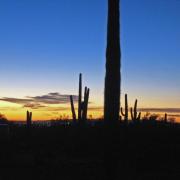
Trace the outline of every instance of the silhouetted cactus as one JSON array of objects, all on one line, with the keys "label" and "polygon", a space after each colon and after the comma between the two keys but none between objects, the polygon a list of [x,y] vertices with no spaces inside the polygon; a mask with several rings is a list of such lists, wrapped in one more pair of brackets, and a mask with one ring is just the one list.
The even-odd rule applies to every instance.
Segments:
[{"label": "silhouetted cactus", "polygon": [[78,119],[80,123],[81,121],[81,114],[82,116],[81,112],[82,100],[82,75],[80,72],[79,79],[79,90],[78,103]]},{"label": "silhouetted cactus", "polygon": [[27,121],[26,122],[27,128],[31,128],[32,122],[32,112],[27,111]]},{"label": "silhouetted cactus", "polygon": [[164,118],[164,122],[167,123],[167,113],[165,113]]},{"label": "silhouetted cactus", "polygon": [[[84,95],[84,101],[82,101],[82,74],[80,74],[79,77],[79,90],[78,105],[78,120],[79,124],[83,124],[85,123],[87,119],[87,115],[88,105],[89,97],[90,89],[86,87],[85,86]],[[76,122],[76,115],[73,101],[73,97],[72,95],[70,96],[71,108],[73,119],[73,121]]]},{"label": "silhouetted cactus", "polygon": [[104,105],[104,118],[106,123],[109,124],[116,124],[119,118],[120,97],[120,83],[121,79],[120,68],[121,64],[120,61],[121,57],[120,42],[120,37],[119,10],[119,0],[108,0],[108,18],[107,35],[107,39],[106,60],[106,69],[105,84]]},{"label": "silhouetted cactus", "polygon": [[76,123],[76,115],[74,106],[73,97],[72,95],[70,96],[71,108],[73,120],[74,123]]},{"label": "silhouetted cactus", "polygon": [[85,88],[84,97],[84,101],[82,107],[82,117],[83,121],[86,121],[87,119],[87,113],[88,107],[89,95],[90,89],[86,87]]},{"label": "silhouetted cactus", "polygon": [[125,95],[125,112],[123,112],[123,108],[121,106],[121,115],[124,116],[124,122],[127,123],[128,123],[128,97],[126,93]]},{"label": "silhouetted cactus", "polygon": [[138,115],[137,108],[137,98],[135,101],[134,108],[135,109],[131,108],[131,115],[132,121],[139,121],[141,117],[141,113],[140,111]]}]

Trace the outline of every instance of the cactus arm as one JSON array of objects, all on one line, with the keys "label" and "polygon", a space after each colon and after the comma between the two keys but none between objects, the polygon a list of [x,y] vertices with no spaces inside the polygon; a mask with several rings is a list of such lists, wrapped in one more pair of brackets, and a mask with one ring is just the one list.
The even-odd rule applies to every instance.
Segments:
[{"label": "cactus arm", "polygon": [[85,94],[83,106],[83,112],[82,117],[85,122],[87,119],[87,111],[88,107],[89,95],[90,89],[88,88],[89,89],[85,88]]},{"label": "cactus arm", "polygon": [[125,120],[127,123],[128,119],[128,97],[126,93],[125,95]]},{"label": "cactus arm", "polygon": [[30,115],[28,110],[27,112],[27,117],[26,124],[28,128],[29,126],[29,117]]},{"label": "cactus arm", "polygon": [[141,112],[139,112],[137,120],[140,120],[141,118]]},{"label": "cactus arm", "polygon": [[32,112],[30,112],[29,117],[29,125],[31,128],[32,120]]},{"label": "cactus arm", "polygon": [[136,121],[137,117],[137,99],[135,100],[134,109],[134,118]]},{"label": "cactus arm", "polygon": [[76,122],[76,115],[73,101],[73,96],[72,95],[70,96],[71,108],[73,120],[73,122]]},{"label": "cactus arm", "polygon": [[165,113],[164,121],[167,122],[167,113]]},{"label": "cactus arm", "polygon": [[87,89],[88,91],[87,87],[85,87],[84,92],[84,100],[81,104],[82,114],[82,119],[85,120],[85,115],[86,107],[86,103]]},{"label": "cactus arm", "polygon": [[87,87],[85,87],[84,94],[84,101],[85,101],[87,93]]},{"label": "cactus arm", "polygon": [[29,117],[31,121],[32,119],[32,112],[30,112],[30,117]]},{"label": "cactus arm", "polygon": [[121,109],[121,115],[124,116],[125,116],[125,114],[122,107],[121,107],[120,111]]},{"label": "cactus arm", "polygon": [[85,102],[85,119],[87,119],[87,115],[88,105],[89,97],[90,89],[88,87],[87,92]]},{"label": "cactus arm", "polygon": [[128,97],[126,93],[125,96],[125,108],[124,112],[122,106],[120,110],[122,115],[123,117],[124,115],[124,121],[127,122],[128,122]]},{"label": "cactus arm", "polygon": [[125,116],[125,112],[124,114],[123,109],[121,106],[120,111],[121,109],[121,115],[124,116]]},{"label": "cactus arm", "polygon": [[136,98],[134,106],[134,111],[132,107],[131,109],[131,117],[133,121],[137,121],[141,119],[141,112],[138,113],[137,110],[137,102],[138,102]]},{"label": "cactus arm", "polygon": [[29,120],[29,111],[27,111],[27,123]]},{"label": "cactus arm", "polygon": [[130,108],[131,116],[132,122],[134,120],[133,109],[134,108]]},{"label": "cactus arm", "polygon": [[82,110],[81,105],[82,107],[82,75],[80,72],[79,79],[79,93],[78,106],[78,120],[81,121],[81,116]]}]

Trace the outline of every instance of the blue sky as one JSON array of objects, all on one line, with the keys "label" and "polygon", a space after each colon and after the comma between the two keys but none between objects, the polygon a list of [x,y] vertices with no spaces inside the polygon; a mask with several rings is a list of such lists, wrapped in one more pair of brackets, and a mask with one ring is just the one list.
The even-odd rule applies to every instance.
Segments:
[{"label": "blue sky", "polygon": [[[1,68],[0,73],[0,97],[13,97],[36,96],[56,92],[67,94],[72,93],[77,94],[78,78],[79,71],[83,73],[85,83],[91,88],[91,101],[98,105],[103,105],[103,95],[105,67],[106,32],[107,10],[107,0],[0,0],[0,64]],[[138,98],[141,107],[180,107],[180,73],[179,69],[180,65],[180,25],[179,21],[180,17],[180,0],[121,0],[121,35],[122,57],[122,95],[127,92],[131,100]]]}]

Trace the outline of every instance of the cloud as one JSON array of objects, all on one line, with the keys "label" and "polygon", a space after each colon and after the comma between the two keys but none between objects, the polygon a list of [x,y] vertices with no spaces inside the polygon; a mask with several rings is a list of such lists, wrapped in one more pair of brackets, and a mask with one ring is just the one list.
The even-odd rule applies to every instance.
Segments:
[{"label": "cloud", "polygon": [[[69,97],[71,96],[66,94],[64,95],[57,93],[48,93],[50,94],[39,96],[32,97],[28,97],[26,98],[30,98],[32,101],[40,103],[49,104],[64,104],[69,103]],[[74,103],[75,102],[79,101],[78,100],[78,96],[73,96]]]},{"label": "cloud", "polygon": [[71,109],[67,107],[47,107],[42,110],[49,111],[66,111]]},{"label": "cloud", "polygon": [[[4,101],[17,104],[23,105],[23,107],[26,107],[34,109],[44,108],[48,106],[48,105],[61,104],[67,104],[71,101],[69,99],[70,95],[66,94],[61,94],[56,92],[54,93],[49,93],[45,95],[30,97],[32,96],[28,96],[25,98],[16,98],[6,97],[0,98],[0,101]],[[76,104],[78,100],[78,96],[73,95],[74,104],[75,102]]]},{"label": "cloud", "polygon": [[159,112],[174,113],[180,113],[180,108],[140,108],[137,110],[144,112]]},{"label": "cloud", "polygon": [[29,103],[27,104],[26,104],[22,107],[26,108],[37,109],[47,107],[47,106],[39,104],[40,103]]},{"label": "cloud", "polygon": [[179,119],[180,115],[180,114],[170,114],[167,116],[174,117],[178,117]]},{"label": "cloud", "polygon": [[88,109],[88,110],[93,111],[103,111],[103,106],[90,106]]},{"label": "cloud", "polygon": [[0,111],[7,111],[5,110],[12,111],[18,111],[22,108],[18,107],[9,107],[5,106],[7,107],[2,107],[1,106]]},{"label": "cloud", "polygon": [[[138,108],[138,111],[145,112],[162,112],[165,113],[163,112],[170,113],[180,113],[180,108]],[[89,106],[89,108],[88,109],[92,111],[103,111],[103,106]]]},{"label": "cloud", "polygon": [[29,99],[24,99],[14,98],[4,97],[0,99],[0,101],[4,101],[12,103],[21,104],[21,105],[29,103],[33,100]]}]

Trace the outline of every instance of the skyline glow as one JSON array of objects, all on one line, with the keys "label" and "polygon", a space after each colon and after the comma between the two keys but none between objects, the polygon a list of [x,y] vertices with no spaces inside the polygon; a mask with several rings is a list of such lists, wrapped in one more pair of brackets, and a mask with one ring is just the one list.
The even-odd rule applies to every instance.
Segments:
[{"label": "skyline glow", "polygon": [[[60,1],[56,0],[29,0],[25,1],[21,0],[2,0],[0,3],[0,20],[1,24],[0,33],[0,61],[1,65],[0,78],[0,100],[4,97],[19,98],[32,97],[45,95],[52,92],[57,92],[61,94],[72,94],[77,95],[78,81],[78,73],[83,72],[83,83],[91,89],[90,96],[91,106],[102,107],[103,103],[105,64],[106,34],[107,14],[107,0],[75,0],[64,0]],[[143,108],[180,108],[180,73],[179,69],[180,65],[180,52],[178,48],[180,45],[180,26],[179,22],[180,14],[180,1],[172,0],[147,1],[141,0],[136,1],[130,0],[121,0],[121,37],[122,59],[122,105],[124,105],[124,94],[128,92],[129,98],[129,102],[134,103],[134,99],[138,98],[138,107]],[[0,112],[4,114],[10,119],[22,119],[25,115],[26,108],[21,105],[0,101]],[[35,119],[54,118],[53,114],[45,116],[46,110],[40,111],[35,110]],[[61,110],[58,115],[70,112]],[[12,110],[11,107],[19,109],[19,113]],[[55,107],[63,106],[58,104]],[[67,105],[70,111],[70,104]],[[98,111],[98,116],[102,113]]]}]

